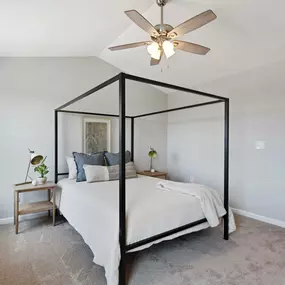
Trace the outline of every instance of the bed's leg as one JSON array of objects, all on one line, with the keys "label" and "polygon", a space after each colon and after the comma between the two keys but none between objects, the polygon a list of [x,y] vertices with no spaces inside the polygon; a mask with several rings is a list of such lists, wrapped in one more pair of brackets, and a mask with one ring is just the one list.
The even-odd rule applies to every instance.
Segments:
[{"label": "bed's leg", "polygon": [[224,217],[224,239],[227,240],[229,239],[229,216],[228,211],[227,213]]},{"label": "bed's leg", "polygon": [[122,251],[121,254],[121,258],[119,268],[119,285],[126,285],[126,270],[125,261],[126,253]]}]

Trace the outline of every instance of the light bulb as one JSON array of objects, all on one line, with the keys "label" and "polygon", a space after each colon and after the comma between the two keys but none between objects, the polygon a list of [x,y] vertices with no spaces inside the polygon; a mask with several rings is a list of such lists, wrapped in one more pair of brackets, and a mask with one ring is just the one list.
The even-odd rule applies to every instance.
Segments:
[{"label": "light bulb", "polygon": [[150,55],[152,55],[152,54],[157,52],[159,50],[159,46],[157,42],[151,42],[153,43],[149,45],[148,44],[147,49]]},{"label": "light bulb", "polygon": [[161,50],[159,49],[157,50],[151,54],[151,57],[157,60],[159,60],[161,56]]},{"label": "light bulb", "polygon": [[163,42],[163,49],[165,54],[167,58],[169,58],[173,55],[175,54],[174,48],[174,44],[171,42],[166,40],[166,41]]}]

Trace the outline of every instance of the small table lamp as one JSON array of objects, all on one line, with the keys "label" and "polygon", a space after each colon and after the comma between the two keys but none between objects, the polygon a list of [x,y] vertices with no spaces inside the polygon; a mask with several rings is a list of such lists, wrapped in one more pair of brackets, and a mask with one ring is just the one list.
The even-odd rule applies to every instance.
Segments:
[{"label": "small table lamp", "polygon": [[30,165],[32,164],[33,166],[37,165],[43,160],[43,156],[39,154],[36,154],[33,150],[32,152],[29,148],[30,157],[27,170],[25,179],[25,183],[27,183],[27,180],[28,176],[31,180],[31,176],[30,178],[29,175]]},{"label": "small table lamp", "polygon": [[154,171],[152,163],[153,161],[153,157],[154,159],[157,155],[157,151],[155,150],[154,150],[151,146],[150,149],[148,153],[148,155],[150,158],[150,170],[151,172],[155,172],[155,169]]}]

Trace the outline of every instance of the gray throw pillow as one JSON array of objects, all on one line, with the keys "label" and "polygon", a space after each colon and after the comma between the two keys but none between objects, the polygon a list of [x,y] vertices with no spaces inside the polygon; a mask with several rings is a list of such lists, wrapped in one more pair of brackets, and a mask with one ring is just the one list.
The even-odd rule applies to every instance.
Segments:
[{"label": "gray throw pillow", "polygon": [[[130,163],[126,163],[125,168],[125,177],[126,179],[131,178],[136,178],[137,176],[137,172],[135,166],[133,162],[128,162]],[[119,165],[113,165],[115,166],[110,166],[108,167],[109,175],[109,180],[119,180]]]},{"label": "gray throw pillow", "polygon": [[[120,157],[120,153],[110,153],[106,152],[104,153],[107,165],[107,166],[111,166],[118,165],[119,163]],[[130,151],[126,151],[125,154],[125,163],[127,163],[131,161],[131,155]]]},{"label": "gray throw pillow", "polygon": [[77,175],[76,182],[79,182],[86,181],[86,177],[85,172],[83,166],[86,165],[99,165],[103,166],[104,164],[104,153],[102,152],[89,154],[73,152],[73,154],[77,169]]}]

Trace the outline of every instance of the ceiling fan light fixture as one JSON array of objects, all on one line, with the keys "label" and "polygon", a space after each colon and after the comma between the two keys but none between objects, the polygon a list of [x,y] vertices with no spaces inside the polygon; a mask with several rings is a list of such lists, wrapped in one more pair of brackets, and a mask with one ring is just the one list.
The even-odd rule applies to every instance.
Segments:
[{"label": "ceiling fan light fixture", "polygon": [[167,58],[169,58],[175,54],[174,48],[174,44],[172,42],[165,40],[163,43],[163,49],[165,54]]},{"label": "ceiling fan light fixture", "polygon": [[161,50],[159,49],[157,50],[151,54],[151,57],[157,60],[159,60],[161,56]]},{"label": "ceiling fan light fixture", "polygon": [[163,9],[169,0],[156,0],[157,3],[161,11],[160,24],[153,26],[144,16],[134,9],[125,11],[125,14],[140,28],[150,36],[150,40],[146,41],[127,44],[109,47],[109,50],[114,51],[139,47],[147,45],[147,49],[151,57],[150,66],[158,65],[160,63],[164,53],[168,59],[175,54],[176,49],[186,52],[201,55],[206,55],[210,50],[209,48],[193,43],[177,40],[176,37],[180,37],[197,29],[209,23],[217,18],[216,14],[211,10],[207,10],[185,21],[174,28],[170,25],[164,22],[164,13]]},{"label": "ceiling fan light fixture", "polygon": [[148,51],[150,55],[152,55],[158,52],[159,50],[159,44],[156,42],[152,42],[149,46],[148,44],[147,51]]}]

